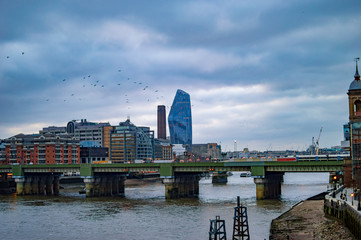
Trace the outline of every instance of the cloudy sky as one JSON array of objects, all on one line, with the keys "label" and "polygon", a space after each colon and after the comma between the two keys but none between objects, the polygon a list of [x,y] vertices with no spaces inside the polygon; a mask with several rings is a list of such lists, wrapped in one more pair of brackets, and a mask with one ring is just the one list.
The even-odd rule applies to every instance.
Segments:
[{"label": "cloudy sky", "polygon": [[343,124],[348,121],[348,107],[347,92],[355,72],[354,57],[361,57],[361,0],[332,1],[324,0],[281,1],[277,0],[177,1],[97,1],[93,0],[51,1],[1,0],[0,8],[0,138],[6,138],[19,133],[35,133],[47,126],[64,126],[69,120],[86,118],[90,121],[110,122],[113,126],[129,117],[133,123],[140,126],[149,126],[156,131],[156,117],[157,105],[166,105],[168,113],[177,89],[182,89],[190,94],[192,103],[193,131],[193,143],[216,142],[222,144],[222,150],[234,150],[233,140],[237,140],[237,149],[248,147],[253,150],[305,149],[323,126],[320,147],[338,146],[343,138]]}]

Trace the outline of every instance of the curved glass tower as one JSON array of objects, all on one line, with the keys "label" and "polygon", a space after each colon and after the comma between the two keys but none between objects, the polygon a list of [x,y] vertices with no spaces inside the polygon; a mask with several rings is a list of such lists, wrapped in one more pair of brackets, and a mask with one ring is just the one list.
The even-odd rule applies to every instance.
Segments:
[{"label": "curved glass tower", "polygon": [[175,97],[169,114],[168,119],[170,134],[171,144],[184,144],[187,150],[191,151],[192,143],[192,121],[191,112],[190,95],[182,90],[178,89]]}]

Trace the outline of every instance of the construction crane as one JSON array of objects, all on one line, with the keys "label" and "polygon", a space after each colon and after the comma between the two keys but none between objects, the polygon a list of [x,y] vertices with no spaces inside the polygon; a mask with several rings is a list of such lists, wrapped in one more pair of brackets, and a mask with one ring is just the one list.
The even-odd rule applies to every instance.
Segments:
[{"label": "construction crane", "polygon": [[323,127],[321,127],[320,130],[318,138],[316,140],[315,145],[316,155],[318,155],[319,151],[319,142],[321,135]]}]

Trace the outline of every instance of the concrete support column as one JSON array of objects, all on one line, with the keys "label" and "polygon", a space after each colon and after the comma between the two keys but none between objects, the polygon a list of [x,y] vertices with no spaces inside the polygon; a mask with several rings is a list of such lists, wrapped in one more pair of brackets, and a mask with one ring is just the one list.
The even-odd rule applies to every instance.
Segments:
[{"label": "concrete support column", "polygon": [[178,186],[174,178],[167,178],[162,180],[165,186],[165,198],[168,199],[174,199],[179,197]]},{"label": "concrete support column", "polygon": [[113,176],[112,179],[112,195],[114,196],[118,196],[119,194],[119,176]]},{"label": "concrete support column", "polygon": [[195,175],[184,175],[182,176],[176,176],[173,178],[169,178],[163,179],[163,182],[165,186],[165,198],[168,199],[173,199],[187,197],[197,197],[199,193],[199,176]]},{"label": "concrete support column", "polygon": [[46,183],[45,181],[46,187],[46,195],[52,195],[52,188],[53,180],[53,176],[46,176]]},{"label": "concrete support column", "polygon": [[98,176],[93,179],[95,179],[94,183],[94,187],[93,196],[100,196],[101,190],[100,192],[101,184],[101,178]]},{"label": "concrete support column", "polygon": [[39,178],[38,176],[34,176],[32,177],[31,188],[31,194],[36,195],[38,194],[38,184]]},{"label": "concrete support column", "polygon": [[93,197],[94,195],[94,183],[95,179],[93,178],[84,178],[85,188],[86,197]]},{"label": "concrete support column", "polygon": [[265,195],[265,189],[266,179],[264,178],[254,178],[254,182],[256,185],[256,196],[257,200],[261,200],[266,198]]},{"label": "concrete support column", "polygon": [[275,173],[271,172],[273,173],[267,173],[265,177],[259,178],[255,178],[254,181],[256,185],[256,196],[258,200],[265,199],[274,199],[280,197],[281,193],[281,185],[283,177],[283,173]]},{"label": "concrete support column", "polygon": [[120,178],[119,176],[118,187],[118,191],[120,196],[124,196],[125,192],[125,183],[124,185],[125,181],[125,176],[121,176]]},{"label": "concrete support column", "polygon": [[183,177],[176,177],[175,180],[178,186],[178,193],[179,197],[184,197],[185,195],[185,177],[181,176]]},{"label": "concrete support column", "polygon": [[187,193],[188,191],[188,196],[189,196],[193,197],[194,195],[194,182],[195,176],[190,176],[188,179],[188,184],[187,182],[188,188]]},{"label": "concrete support column", "polygon": [[44,195],[45,191],[45,188],[46,176],[39,176],[38,187],[38,194],[40,195]]},{"label": "concrete support column", "polygon": [[196,176],[194,180],[194,186],[193,184],[194,188],[194,192],[193,192],[195,196],[198,196],[199,194],[199,183],[200,177],[198,176]]},{"label": "concrete support column", "polygon": [[105,177],[102,177],[102,181],[103,191],[104,191],[102,196],[110,196],[111,190],[111,185],[109,185],[109,180],[111,179],[107,176],[103,176]]},{"label": "concrete support column", "polygon": [[24,186],[25,178],[17,178],[15,179],[16,185],[17,196],[18,195],[24,195]]},{"label": "concrete support column", "polygon": [[107,178],[107,182],[106,187],[107,196],[112,196],[112,185],[113,181],[112,180],[112,176],[108,176]]},{"label": "concrete support column", "polygon": [[32,187],[31,185],[32,181],[32,177],[31,176],[27,176],[25,177],[24,190],[24,195],[29,195],[33,192],[31,192]]},{"label": "concrete support column", "polygon": [[106,181],[106,177],[100,176],[102,177],[97,177],[100,178],[99,192],[99,196],[103,196],[105,195]]},{"label": "concrete support column", "polygon": [[53,181],[53,194],[55,195],[59,195],[59,176],[54,176]]}]

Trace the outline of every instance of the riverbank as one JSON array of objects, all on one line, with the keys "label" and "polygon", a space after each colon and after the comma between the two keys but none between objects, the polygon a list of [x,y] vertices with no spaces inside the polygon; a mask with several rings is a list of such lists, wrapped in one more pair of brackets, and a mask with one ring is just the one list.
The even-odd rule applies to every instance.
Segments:
[{"label": "riverbank", "polygon": [[294,206],[288,211],[276,218],[272,220],[270,232],[270,239],[274,240],[289,239],[295,240],[308,239],[341,239],[350,240],[354,239],[353,235],[350,232],[340,221],[326,217],[323,211],[324,205],[323,194],[320,194],[299,203]]}]

